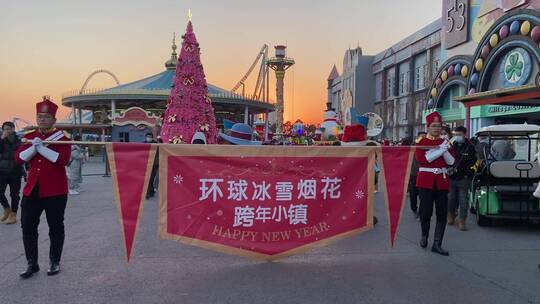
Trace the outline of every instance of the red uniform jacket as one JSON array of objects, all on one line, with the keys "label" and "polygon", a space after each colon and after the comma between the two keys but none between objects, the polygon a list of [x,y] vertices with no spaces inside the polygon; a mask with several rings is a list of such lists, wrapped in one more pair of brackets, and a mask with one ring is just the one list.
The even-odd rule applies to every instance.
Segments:
[{"label": "red uniform jacket", "polygon": [[[430,163],[426,160],[425,153],[430,149],[422,149],[421,146],[438,146],[444,142],[444,139],[440,138],[434,139],[425,138],[416,144],[419,148],[416,151],[416,158],[419,168],[447,168],[449,167],[442,156]],[[419,170],[417,177],[416,184],[417,188],[445,190],[449,190],[450,182],[450,177],[446,174],[437,174],[429,172],[422,172]],[[453,149],[449,148],[449,152],[455,157]]]},{"label": "red uniform jacket", "polygon": [[[27,182],[23,190],[23,196],[30,196],[34,188],[39,184],[39,197],[43,198],[64,195],[68,195],[68,186],[65,166],[68,164],[71,152],[71,145],[66,144],[56,145],[53,144],[46,146],[60,154],[55,164],[51,162],[38,153],[29,161],[30,167]],[[59,130],[54,129],[44,135],[38,130],[25,134],[24,138],[30,140],[36,137],[44,140]],[[15,161],[20,164],[25,163],[18,155],[32,145],[27,143],[21,145],[15,154]],[[64,141],[71,140],[65,135],[59,140]]]}]

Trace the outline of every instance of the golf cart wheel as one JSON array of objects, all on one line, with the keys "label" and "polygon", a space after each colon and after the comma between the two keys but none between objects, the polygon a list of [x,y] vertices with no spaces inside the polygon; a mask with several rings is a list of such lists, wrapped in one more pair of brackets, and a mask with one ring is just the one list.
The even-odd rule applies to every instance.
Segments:
[{"label": "golf cart wheel", "polygon": [[478,211],[474,214],[476,214],[476,219],[478,226],[484,227],[489,226],[491,226],[492,222],[493,221],[489,218],[485,216],[481,215],[479,211]]}]

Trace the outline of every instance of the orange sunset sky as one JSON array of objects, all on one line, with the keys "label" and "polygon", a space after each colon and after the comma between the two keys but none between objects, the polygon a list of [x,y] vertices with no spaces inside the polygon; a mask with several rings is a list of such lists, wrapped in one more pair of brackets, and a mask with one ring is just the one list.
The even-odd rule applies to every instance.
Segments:
[{"label": "orange sunset sky", "polygon": [[[326,100],[326,79],[334,63],[340,72],[344,53],[348,47],[362,46],[364,54],[376,54],[441,16],[441,0],[402,1],[398,0],[336,0],[332,1],[284,0],[263,1],[235,0],[220,1],[214,0],[184,1],[176,0],[131,1],[119,0],[109,1],[49,0],[1,0],[0,5],[0,120],[11,120],[14,116],[34,121],[34,103],[44,95],[49,95],[59,104],[63,92],[80,88],[88,75],[94,70],[103,68],[112,71],[123,84],[164,71],[164,61],[170,57],[172,32],[177,32],[177,39],[185,30],[188,9],[192,9],[194,29],[201,47],[203,63],[208,82],[226,89],[231,89],[247,70],[263,44],[287,44],[288,56],[296,59],[296,64],[286,75],[285,120],[302,119],[307,122],[316,123],[321,122]],[[112,87],[115,83],[106,75],[97,75],[88,86],[92,88]],[[70,110],[63,107],[58,118],[64,118]],[[272,81],[271,96],[273,100],[275,88]],[[246,94],[253,85],[247,82]]]}]

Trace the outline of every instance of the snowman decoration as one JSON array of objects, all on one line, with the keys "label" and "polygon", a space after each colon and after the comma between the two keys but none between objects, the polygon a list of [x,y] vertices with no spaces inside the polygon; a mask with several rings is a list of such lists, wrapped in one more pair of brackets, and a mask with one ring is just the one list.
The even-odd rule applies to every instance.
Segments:
[{"label": "snowman decoration", "polygon": [[336,112],[331,109],[327,109],[324,114],[324,118],[323,122],[320,127],[321,127],[322,135],[322,140],[330,140],[334,139],[335,140],[339,135],[341,128],[340,129],[340,124],[338,122],[338,116]]}]

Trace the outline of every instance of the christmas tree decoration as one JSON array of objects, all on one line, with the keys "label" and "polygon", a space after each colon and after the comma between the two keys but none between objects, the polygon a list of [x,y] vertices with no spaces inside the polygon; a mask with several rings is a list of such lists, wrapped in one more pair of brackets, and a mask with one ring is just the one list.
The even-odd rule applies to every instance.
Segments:
[{"label": "christmas tree decoration", "polygon": [[183,40],[180,55],[176,67],[176,72],[166,110],[164,114],[164,124],[161,129],[161,137],[165,143],[181,144],[182,143],[190,143],[193,137],[196,132],[203,132],[206,137],[207,144],[217,144],[217,129],[215,116],[211,101],[208,95],[208,88],[200,58],[200,49],[193,28],[191,20],[189,20],[187,26],[186,33],[182,36]]}]

